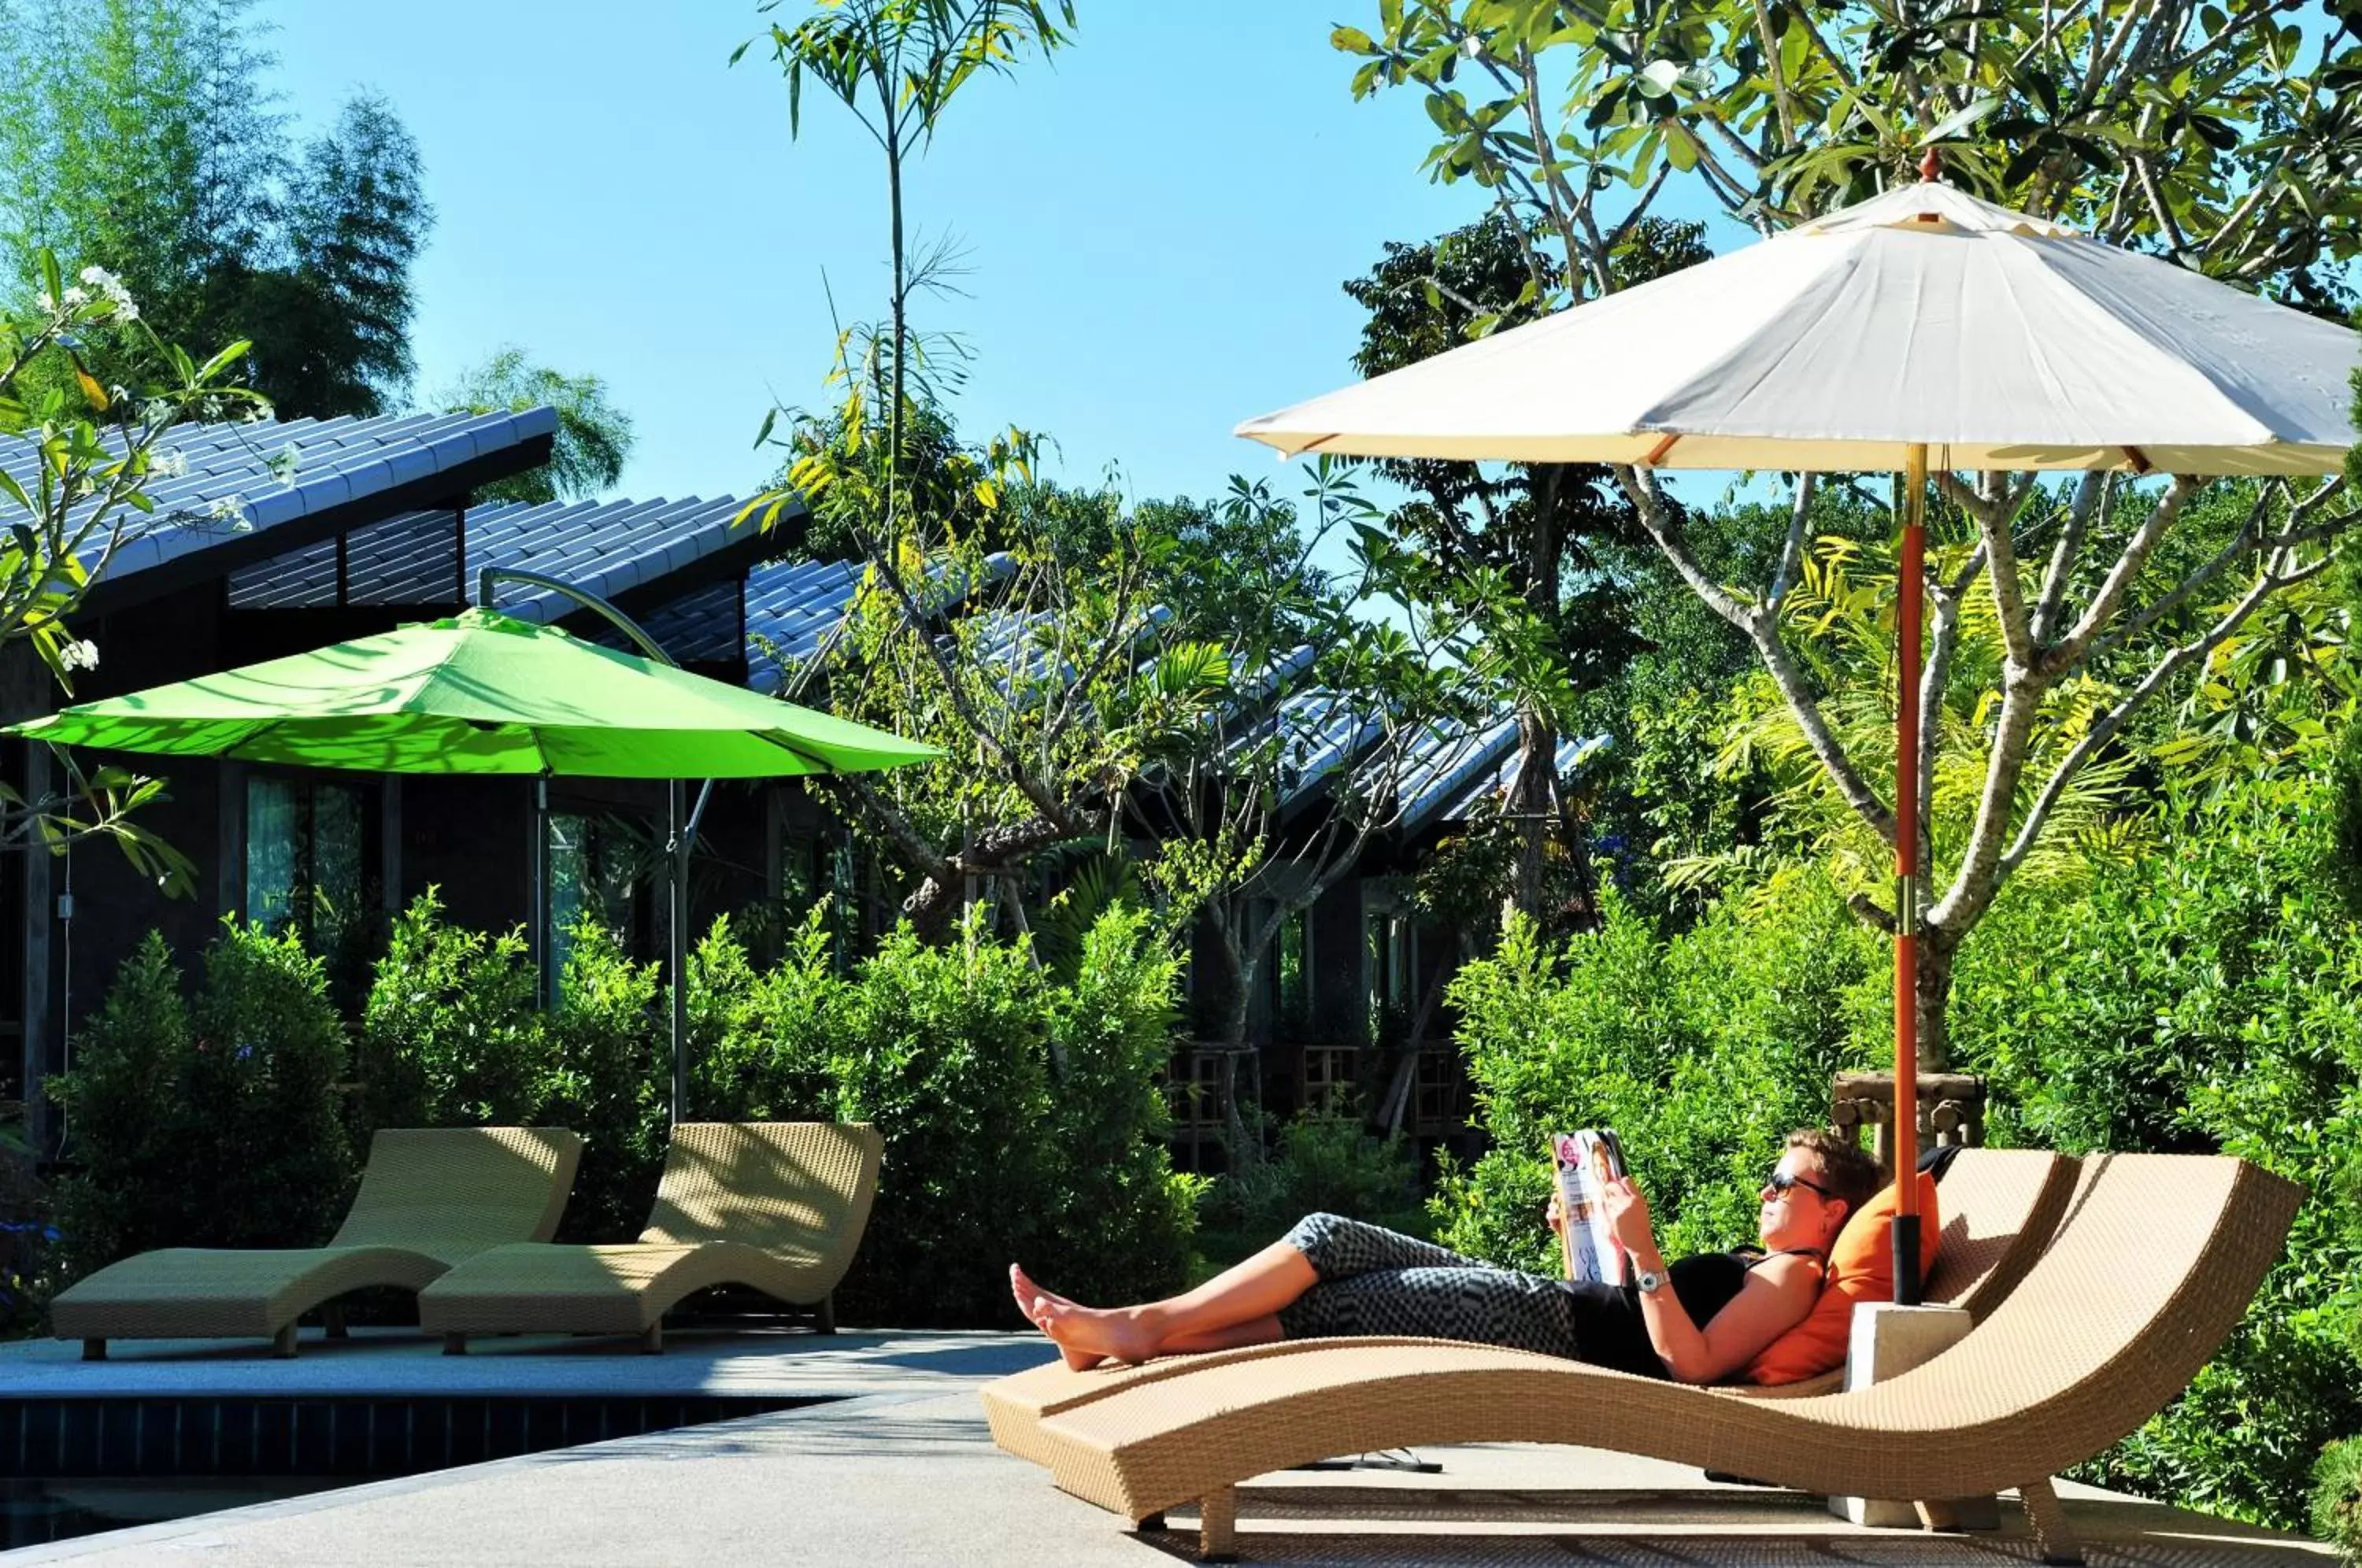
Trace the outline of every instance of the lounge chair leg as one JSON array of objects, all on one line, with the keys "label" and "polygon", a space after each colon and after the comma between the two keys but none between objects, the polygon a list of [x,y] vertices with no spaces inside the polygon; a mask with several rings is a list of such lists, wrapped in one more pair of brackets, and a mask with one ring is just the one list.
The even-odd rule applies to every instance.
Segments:
[{"label": "lounge chair leg", "polygon": [[832,1336],[837,1331],[832,1295],[822,1298],[815,1310],[814,1332]]},{"label": "lounge chair leg", "polygon": [[1225,1486],[1206,1495],[1200,1501],[1200,1560],[1211,1562],[1229,1562],[1236,1561],[1236,1492],[1234,1487]]},{"label": "lounge chair leg", "polygon": [[82,1359],[85,1361],[105,1361],[107,1356],[107,1340],[102,1338],[85,1338],[83,1342]]},{"label": "lounge chair leg", "polygon": [[293,1359],[296,1355],[297,1325],[291,1321],[272,1336],[271,1352],[273,1357],[280,1359]]},{"label": "lounge chair leg", "polygon": [[2084,1562],[2080,1547],[2049,1480],[2046,1478],[2022,1485],[2019,1489],[2022,1503],[2043,1562],[2055,1564],[2080,1564]]},{"label": "lounge chair leg", "polygon": [[663,1351],[663,1330],[660,1322],[650,1326],[643,1332],[640,1347],[643,1354],[660,1354]]},{"label": "lounge chair leg", "polygon": [[345,1310],[342,1303],[330,1303],[323,1307],[325,1337],[330,1340],[345,1340],[349,1337]]},{"label": "lounge chair leg", "polygon": [[444,1334],[443,1355],[464,1355],[468,1353],[468,1337],[463,1333],[451,1332]]}]

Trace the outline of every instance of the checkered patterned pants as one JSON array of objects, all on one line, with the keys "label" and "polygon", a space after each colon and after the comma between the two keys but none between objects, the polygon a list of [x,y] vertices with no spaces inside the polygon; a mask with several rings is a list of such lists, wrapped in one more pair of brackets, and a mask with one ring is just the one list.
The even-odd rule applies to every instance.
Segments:
[{"label": "checkered patterned pants", "polygon": [[[1320,1280],[1277,1316],[1288,1338],[1369,1335],[1424,1337],[1469,1342],[1583,1360],[1602,1361],[1601,1316],[1622,1316],[1621,1304],[1594,1297],[1619,1295],[1602,1286],[1588,1291],[1539,1276],[1490,1265],[1426,1242],[1332,1213],[1306,1216],[1284,1239],[1311,1263]],[[1628,1352],[1628,1331],[1606,1335],[1618,1353]]]}]

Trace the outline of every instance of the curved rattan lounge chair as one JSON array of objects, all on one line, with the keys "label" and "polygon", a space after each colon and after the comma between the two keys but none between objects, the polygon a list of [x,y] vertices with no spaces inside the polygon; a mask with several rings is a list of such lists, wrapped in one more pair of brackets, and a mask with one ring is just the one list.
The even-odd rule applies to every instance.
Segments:
[{"label": "curved rattan lounge chair", "polygon": [[[2075,1187],[2077,1161],[2044,1151],[1964,1149],[1951,1159],[1940,1181],[1940,1247],[1923,1296],[1928,1302],[1960,1306],[1980,1321],[2016,1286],[2047,1244]],[[1296,1341],[1231,1352],[1161,1358],[1142,1364],[1073,1371],[1057,1360],[995,1382],[982,1392],[994,1441],[1008,1452],[1045,1466],[1052,1462],[1039,1430],[1043,1420],[1140,1383],[1171,1377],[1219,1360],[1241,1360],[1294,1353],[1310,1342]],[[1775,1386],[1732,1385],[1726,1392],[1758,1398],[1796,1397],[1831,1392],[1842,1386],[1842,1369],[1808,1380]],[[1424,1345],[1434,1342],[1413,1339],[1361,1339],[1359,1344]]]},{"label": "curved rattan lounge chair", "polygon": [[831,1295],[854,1258],[874,1199],[883,1139],[868,1123],[683,1123],[674,1127],[663,1177],[647,1228],[635,1244],[513,1246],[495,1248],[454,1269],[420,1296],[421,1325],[445,1336],[447,1353],[463,1353],[468,1335],[506,1332],[567,1332],[638,1335],[646,1351],[661,1351],[663,1314],[695,1291],[721,1285],[746,1286],[791,1305],[817,1307],[822,1332],[833,1331]]},{"label": "curved rattan lounge chair", "polygon": [[108,1338],[268,1338],[280,1357],[294,1355],[298,1318],[352,1291],[382,1286],[417,1292],[463,1259],[505,1242],[543,1240],[554,1233],[574,1179],[582,1145],[579,1135],[559,1128],[382,1129],[376,1133],[359,1191],[344,1222],[327,1247],[298,1250],[169,1249],[142,1253],[103,1268],[58,1296],[50,1306],[55,1337],[84,1340],[84,1359],[104,1359]]},{"label": "curved rattan lounge chair", "polygon": [[1306,1342],[1291,1353],[1203,1362],[1044,1418],[1036,1439],[1060,1488],[1138,1521],[1195,1499],[1209,1556],[1232,1551],[1237,1482],[1334,1453],[1477,1441],[1576,1443],[1742,1474],[1807,1491],[1882,1497],[1958,1498],[2017,1487],[2047,1561],[2079,1560],[2047,1477],[2121,1439],[2180,1392],[2235,1325],[2280,1249],[2301,1189],[2237,1159],[2202,1156],[2092,1155],[2051,1243],[2020,1283],[1957,1345],[1911,1372],[1858,1392],[1773,1399],[1648,1379],[1537,1355],[1448,1342]]}]

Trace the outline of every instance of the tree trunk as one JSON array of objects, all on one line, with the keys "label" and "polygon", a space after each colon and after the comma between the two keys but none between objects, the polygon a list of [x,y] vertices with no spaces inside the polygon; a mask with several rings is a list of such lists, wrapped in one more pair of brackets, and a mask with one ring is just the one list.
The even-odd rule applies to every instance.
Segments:
[{"label": "tree trunk", "polygon": [[[1553,721],[1522,701],[1518,713],[1519,745],[1518,764],[1509,805],[1517,825],[1518,853],[1510,908],[1536,922],[1541,922],[1545,866],[1551,831],[1558,734]],[[1554,618],[1559,607],[1562,537],[1557,517],[1569,470],[1554,464],[1533,471],[1534,518],[1527,570],[1526,602],[1529,612],[1547,620]]]},{"label": "tree trunk", "polygon": [[910,921],[922,942],[937,946],[949,940],[955,918],[965,904],[964,890],[957,884],[963,878],[948,883],[929,876],[902,901],[901,911]]},{"label": "tree trunk", "polygon": [[1553,778],[1558,738],[1554,726],[1545,715],[1523,709],[1518,713],[1518,759],[1507,805],[1518,833],[1518,853],[1508,910],[1541,923],[1547,852],[1552,822]]},{"label": "tree trunk", "polygon": [[1948,1007],[1959,937],[1924,923],[1919,940],[1915,1007],[1917,1021],[1917,1062],[1921,1072],[1949,1071]]}]

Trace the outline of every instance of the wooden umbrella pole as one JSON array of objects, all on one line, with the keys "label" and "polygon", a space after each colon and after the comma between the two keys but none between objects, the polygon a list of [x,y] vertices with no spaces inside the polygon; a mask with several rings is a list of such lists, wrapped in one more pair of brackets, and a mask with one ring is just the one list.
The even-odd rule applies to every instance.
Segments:
[{"label": "wooden umbrella pole", "polygon": [[1917,936],[1920,901],[1918,753],[1925,545],[1924,502],[1927,478],[1926,446],[1914,444],[1907,458],[1899,589],[1898,681],[1895,811],[1895,1056],[1893,1133],[1897,1187],[1896,1216],[1893,1226],[1894,1302],[1916,1306],[1922,1297],[1918,1268],[1920,1225],[1916,1168]]}]

